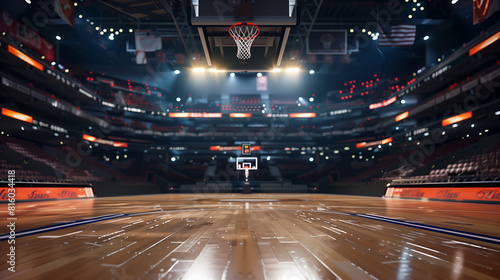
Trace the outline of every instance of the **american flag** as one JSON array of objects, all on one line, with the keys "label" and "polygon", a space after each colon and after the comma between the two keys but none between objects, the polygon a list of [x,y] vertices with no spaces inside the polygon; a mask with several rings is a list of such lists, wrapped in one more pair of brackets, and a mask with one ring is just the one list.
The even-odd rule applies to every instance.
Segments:
[{"label": "american flag", "polygon": [[413,45],[415,40],[416,30],[416,25],[395,25],[385,31],[382,29],[378,41],[380,47],[406,46]]}]

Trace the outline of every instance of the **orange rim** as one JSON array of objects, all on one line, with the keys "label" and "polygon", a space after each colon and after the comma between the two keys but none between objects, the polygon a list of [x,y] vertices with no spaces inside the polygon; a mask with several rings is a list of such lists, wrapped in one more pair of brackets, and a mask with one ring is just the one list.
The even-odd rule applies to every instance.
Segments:
[{"label": "orange rim", "polygon": [[[259,35],[260,34],[260,30],[258,26],[254,24],[249,22],[245,23],[240,22],[235,24],[234,24],[229,28],[228,33],[229,31],[230,36],[236,40],[246,39],[249,40],[253,39]],[[254,26],[258,30],[257,34],[256,34],[249,38],[236,38],[232,35],[230,31],[236,26],[240,26],[242,25],[250,25]]]}]

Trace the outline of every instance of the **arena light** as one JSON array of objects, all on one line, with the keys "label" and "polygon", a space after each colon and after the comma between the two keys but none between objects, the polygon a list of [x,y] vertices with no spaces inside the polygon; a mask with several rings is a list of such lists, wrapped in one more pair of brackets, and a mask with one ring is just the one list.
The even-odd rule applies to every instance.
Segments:
[{"label": "arena light", "polygon": [[366,146],[366,142],[360,142],[362,143],[357,143],[356,146],[356,148],[362,148]]},{"label": "arena light", "polygon": [[396,115],[395,121],[398,122],[408,117],[409,114],[407,110],[406,112],[403,113],[397,116]]},{"label": "arena light", "polygon": [[253,115],[250,113],[231,113],[228,115],[232,118],[249,118]]},{"label": "arena light", "polygon": [[196,117],[209,118],[218,118],[222,117],[222,113],[191,113],[192,117]]},{"label": "arena light", "polygon": [[127,148],[128,146],[128,144],[127,143],[119,142],[113,142],[113,147],[120,147]]},{"label": "arena light", "polygon": [[36,61],[17,49],[13,47],[10,45],[8,45],[8,52],[14,55],[25,62],[29,64],[37,69],[41,71],[44,71],[44,68],[42,64]]},{"label": "arena light", "polygon": [[296,72],[294,73],[299,72],[299,68],[288,68],[287,67],[286,72]]},{"label": "arena light", "polygon": [[381,148],[381,145],[387,144],[392,142],[393,140],[393,138],[392,137],[381,140],[370,142],[364,142],[358,143],[356,144],[356,148],[360,148],[369,147],[378,146],[378,148]]},{"label": "arena light", "polygon": [[477,45],[470,49],[469,54],[469,56],[471,56],[482,50],[495,42],[500,39],[500,31],[495,34]]},{"label": "arena light", "polygon": [[186,118],[190,117],[190,113],[169,113],[169,117],[174,118]]},{"label": "arena light", "polygon": [[381,143],[384,144],[390,143],[393,142],[393,138],[391,137],[389,138],[383,139]]},{"label": "arena light", "polygon": [[206,112],[200,113],[194,113],[176,112],[172,112],[174,113],[169,113],[169,117],[174,118],[218,118],[222,117],[222,113],[204,113]]},{"label": "arena light", "polygon": [[173,72],[177,75],[180,74],[180,70],[176,70]]},{"label": "arena light", "polygon": [[289,116],[291,118],[314,118],[316,117],[316,113],[290,113]]},{"label": "arena light", "polygon": [[193,68],[193,72],[202,73],[200,72],[205,72],[205,68]]},{"label": "arena light", "polygon": [[442,127],[457,123],[470,118],[472,117],[472,111],[470,111],[453,117],[448,118],[442,121]]},{"label": "arena light", "polygon": [[22,121],[30,123],[34,122],[32,117],[15,111],[4,108],[2,108],[2,115],[16,119]]},{"label": "arena light", "polygon": [[374,109],[384,107],[389,105],[393,103],[397,100],[397,97],[395,96],[387,100],[382,101],[382,102],[371,104],[369,105],[369,109]]},{"label": "arena light", "polygon": [[[210,151],[241,151],[243,147],[239,146],[210,146]],[[251,151],[260,151],[262,147],[258,146],[251,146]]]},{"label": "arena light", "polygon": [[92,142],[94,142],[98,139],[96,137],[85,134],[83,134],[82,138],[85,140]]}]

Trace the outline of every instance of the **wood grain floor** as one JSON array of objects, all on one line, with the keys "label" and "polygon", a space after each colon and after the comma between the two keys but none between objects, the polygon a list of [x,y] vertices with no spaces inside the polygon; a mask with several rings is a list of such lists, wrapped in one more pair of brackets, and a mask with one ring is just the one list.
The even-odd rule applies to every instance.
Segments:
[{"label": "wood grain floor", "polygon": [[16,273],[8,271],[7,257],[8,245],[6,239],[7,204],[0,204],[0,219],[3,224],[0,231],[4,238],[1,243],[0,279],[281,279],[500,279],[500,205],[387,199],[368,197],[296,194],[255,194],[251,195],[231,194],[192,195],[178,194],[16,203]]}]

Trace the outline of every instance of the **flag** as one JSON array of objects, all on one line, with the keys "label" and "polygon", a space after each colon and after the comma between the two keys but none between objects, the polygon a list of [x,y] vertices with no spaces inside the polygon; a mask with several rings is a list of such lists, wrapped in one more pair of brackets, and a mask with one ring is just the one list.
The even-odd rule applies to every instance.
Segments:
[{"label": "flag", "polygon": [[154,52],[158,50],[161,50],[162,46],[160,37],[155,37],[151,32],[151,30],[136,30],[135,33],[136,57],[137,64],[147,64],[146,52]]},{"label": "flag", "polygon": [[396,25],[391,27],[388,31],[381,30],[381,32],[378,41],[380,47],[408,46],[414,44],[416,32],[416,25]]},{"label": "flag", "polygon": [[54,0],[53,7],[54,5],[54,10],[61,19],[73,27],[75,27],[74,23],[75,19],[75,8],[74,3],[68,0]]},{"label": "flag", "polygon": [[473,24],[477,24],[483,22],[487,19],[494,13],[500,10],[499,0],[473,0]]}]

